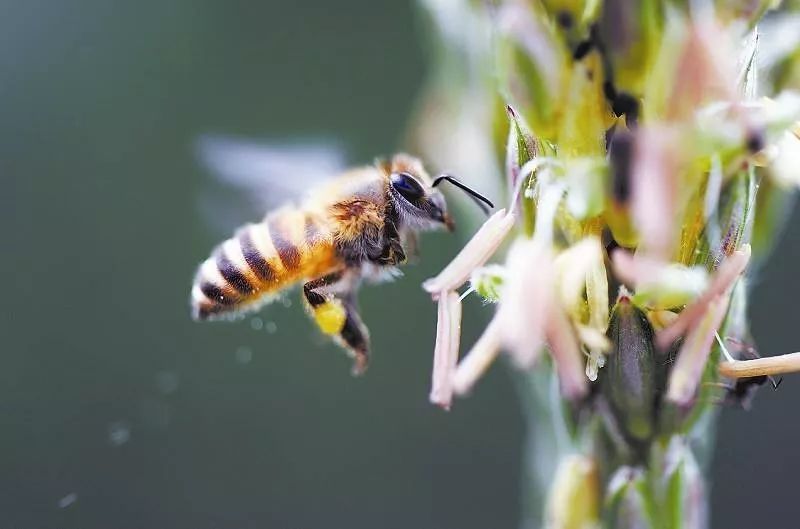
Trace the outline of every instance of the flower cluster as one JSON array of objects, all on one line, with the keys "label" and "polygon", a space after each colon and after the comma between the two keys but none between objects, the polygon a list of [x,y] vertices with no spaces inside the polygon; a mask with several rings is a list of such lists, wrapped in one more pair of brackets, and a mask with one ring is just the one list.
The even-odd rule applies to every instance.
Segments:
[{"label": "flower cluster", "polygon": [[[431,401],[448,408],[454,395],[468,392],[501,350],[508,353],[515,367],[531,369],[545,350],[550,351],[564,397],[574,400],[585,397],[609,356],[621,349],[608,331],[618,303],[630,303],[647,318],[656,353],[668,359],[668,382],[663,392],[667,401],[685,407],[694,404],[709,355],[721,335],[743,341],[750,340],[742,309],[731,307],[731,297],[750,259],[753,234],[770,233],[770,216],[757,214],[761,194],[776,194],[800,182],[800,94],[787,89],[768,97],[758,97],[759,31],[751,24],[733,23],[748,14],[754,19],[760,12],[744,13],[722,7],[702,13],[650,1],[615,12],[615,3],[545,2],[538,4],[509,1],[500,3],[493,20],[499,34],[495,59],[508,116],[505,164],[510,204],[487,220],[452,263],[423,286],[440,304]],[[469,281],[469,288],[497,306],[493,319],[472,349],[459,361],[461,297],[454,292]],[[743,360],[732,370],[730,361],[719,366],[726,377],[767,374],[795,368],[793,362],[763,371],[748,370]],[[484,266],[506,239],[512,239],[503,265]]]},{"label": "flower cluster", "polygon": [[[800,182],[800,17],[768,0],[742,2],[657,0],[498,0],[488,5],[467,0],[424,0],[445,41],[440,69],[458,82],[434,81],[417,133],[432,163],[504,184],[508,205],[488,219],[447,268],[422,285],[439,304],[431,402],[448,409],[456,396],[468,394],[501,353],[519,370],[520,392],[534,442],[526,475],[548,491],[546,504],[528,511],[529,523],[550,528],[623,527],[700,528],[706,523],[706,495],[696,444],[713,422],[714,404],[722,401],[748,405],[754,389],[774,375],[800,370],[800,354],[759,358],[747,323],[748,269],[771,250],[788,196]],[[493,316],[477,341],[460,355],[461,302],[468,294],[481,296]]]}]

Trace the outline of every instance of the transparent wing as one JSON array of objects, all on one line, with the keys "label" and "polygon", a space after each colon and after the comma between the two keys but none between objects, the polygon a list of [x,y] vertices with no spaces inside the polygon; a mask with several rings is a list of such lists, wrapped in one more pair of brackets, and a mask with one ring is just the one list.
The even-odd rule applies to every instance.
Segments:
[{"label": "transparent wing", "polygon": [[198,201],[200,212],[220,234],[229,232],[242,224],[259,220],[269,211],[287,202],[296,201],[312,187],[342,172],[346,167],[346,156],[343,148],[335,142],[315,141],[272,143],[221,135],[204,135],[199,138],[196,145],[196,155],[213,177],[202,186]]}]

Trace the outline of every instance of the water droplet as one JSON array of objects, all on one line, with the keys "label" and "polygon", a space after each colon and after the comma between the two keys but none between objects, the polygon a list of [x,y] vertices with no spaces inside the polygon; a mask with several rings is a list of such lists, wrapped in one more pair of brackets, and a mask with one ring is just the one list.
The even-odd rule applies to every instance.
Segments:
[{"label": "water droplet", "polygon": [[290,298],[286,297],[285,297],[283,298],[282,298],[281,302],[284,307],[288,308],[292,306],[292,301]]},{"label": "water droplet", "polygon": [[110,424],[108,428],[108,438],[110,443],[114,446],[120,446],[126,443],[130,440],[131,433],[130,426],[126,421],[117,421]]},{"label": "water droplet", "polygon": [[245,346],[241,346],[236,349],[235,354],[236,359],[237,363],[244,365],[251,362],[253,353],[251,348]]},{"label": "water droplet", "polygon": [[57,504],[59,508],[64,509],[75,503],[78,499],[77,493],[72,492],[59,499]]},{"label": "water droplet", "polygon": [[273,321],[269,321],[267,322],[266,322],[265,326],[267,333],[271,334],[275,334],[277,331],[277,324]]},{"label": "water droplet", "polygon": [[178,389],[179,383],[179,378],[176,372],[164,370],[166,371],[160,371],[155,375],[156,385],[159,391],[165,394],[169,394],[173,393]]},{"label": "water droplet", "polygon": [[264,324],[263,320],[259,317],[253,317],[250,322],[251,328],[254,330],[258,331],[262,329],[264,325]]}]

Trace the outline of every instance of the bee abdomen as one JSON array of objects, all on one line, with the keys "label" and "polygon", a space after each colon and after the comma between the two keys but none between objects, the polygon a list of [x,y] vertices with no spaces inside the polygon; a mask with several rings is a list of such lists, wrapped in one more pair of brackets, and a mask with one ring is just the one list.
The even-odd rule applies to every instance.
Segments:
[{"label": "bee abdomen", "polygon": [[212,254],[200,267],[196,275],[192,293],[192,314],[195,319],[208,319],[216,316],[233,314],[244,310],[258,307],[273,294],[307,275],[316,273],[318,266],[326,266],[327,259],[315,259],[314,250],[320,247],[321,228],[310,218],[297,211],[283,211],[269,216],[263,223],[247,225],[238,230],[234,236],[216,248]]},{"label": "bee abdomen", "polygon": [[266,222],[268,229],[269,236],[277,254],[284,268],[289,272],[297,270],[300,266],[301,262],[301,252],[300,248],[305,245],[303,233],[293,229],[292,221],[296,222],[299,220],[303,221],[306,219],[294,219],[286,218],[290,215],[275,215],[267,218]]}]

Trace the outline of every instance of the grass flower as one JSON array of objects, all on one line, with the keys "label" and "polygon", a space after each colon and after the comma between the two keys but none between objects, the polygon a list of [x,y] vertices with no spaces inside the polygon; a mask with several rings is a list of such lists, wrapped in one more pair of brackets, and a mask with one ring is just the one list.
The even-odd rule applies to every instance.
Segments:
[{"label": "grass flower", "polygon": [[[486,180],[504,185],[509,205],[488,219],[448,266],[423,285],[439,304],[431,401],[449,408],[452,396],[469,394],[494,360],[504,353],[522,381],[521,399],[532,401],[531,433],[553,451],[548,472],[541,470],[538,486],[549,489],[536,521],[549,528],[588,527],[701,528],[707,523],[706,486],[692,445],[713,422],[713,404],[736,396],[747,381],[800,370],[800,353],[768,358],[736,358],[723,343],[743,343],[754,352],[747,317],[747,268],[752,258],[763,258],[775,242],[784,195],[800,185],[800,39],[785,30],[799,19],[766,1],[744,3],[605,0],[590,2],[500,0],[491,6],[463,1],[460,8],[492,29],[493,45],[475,42],[482,33],[458,36],[467,53],[457,62],[467,82],[451,86],[459,101],[481,93],[484,141],[470,143],[470,157],[495,158],[496,171],[482,164]],[[471,281],[463,295],[480,294],[492,317],[477,342],[459,360],[460,288]],[[452,26],[442,35],[452,40]],[[447,116],[431,116],[440,124]]]}]

